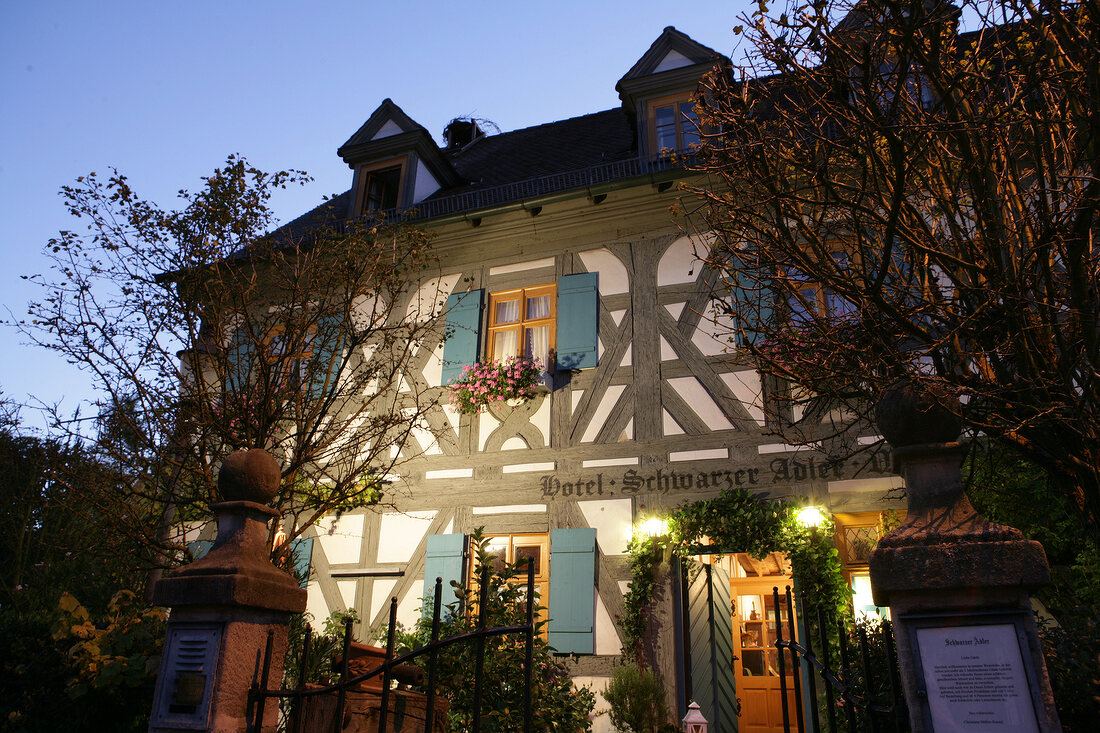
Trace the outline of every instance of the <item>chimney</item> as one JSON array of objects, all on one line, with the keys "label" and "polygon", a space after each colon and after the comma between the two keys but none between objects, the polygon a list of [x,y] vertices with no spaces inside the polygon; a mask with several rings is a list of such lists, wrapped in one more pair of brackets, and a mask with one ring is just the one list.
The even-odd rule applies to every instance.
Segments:
[{"label": "chimney", "polygon": [[446,127],[443,134],[447,144],[445,149],[452,150],[461,148],[486,134],[480,128],[475,120],[468,118],[454,118]]}]

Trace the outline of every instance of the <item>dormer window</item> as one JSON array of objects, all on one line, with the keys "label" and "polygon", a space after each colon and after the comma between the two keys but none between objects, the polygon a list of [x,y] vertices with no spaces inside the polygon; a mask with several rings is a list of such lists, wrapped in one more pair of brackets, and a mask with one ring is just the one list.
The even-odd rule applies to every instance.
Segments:
[{"label": "dormer window", "polygon": [[699,133],[698,118],[695,112],[691,93],[684,93],[649,101],[649,133],[651,149],[656,155],[666,151],[689,151],[699,146]]},{"label": "dormer window", "polygon": [[361,170],[359,214],[393,209],[401,205],[404,179],[405,158],[397,158],[364,166]]}]

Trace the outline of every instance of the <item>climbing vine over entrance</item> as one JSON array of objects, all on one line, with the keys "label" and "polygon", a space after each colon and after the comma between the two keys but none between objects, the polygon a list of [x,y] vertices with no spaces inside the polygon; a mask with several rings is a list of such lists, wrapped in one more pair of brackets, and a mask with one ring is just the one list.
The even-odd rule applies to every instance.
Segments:
[{"label": "climbing vine over entrance", "polygon": [[798,507],[790,503],[768,500],[743,489],[723,491],[719,496],[681,505],[666,516],[667,530],[656,536],[636,535],[628,547],[631,560],[632,579],[619,620],[624,639],[624,652],[642,665],[642,642],[651,611],[651,604],[657,584],[657,570],[667,552],[682,560],[697,554],[746,553],[759,560],[776,551],[787,553],[802,595],[827,609],[834,609],[840,618],[850,616],[850,591],[844,579],[839,555],[832,541],[832,522],[827,519],[816,528],[806,527],[797,520]]}]

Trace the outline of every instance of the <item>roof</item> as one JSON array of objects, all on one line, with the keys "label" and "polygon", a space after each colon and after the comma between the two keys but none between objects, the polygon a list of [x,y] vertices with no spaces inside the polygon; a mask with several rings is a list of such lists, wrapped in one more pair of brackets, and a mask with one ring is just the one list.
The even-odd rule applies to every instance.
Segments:
[{"label": "roof", "polygon": [[495,186],[589,167],[603,163],[627,159],[637,155],[634,140],[634,131],[626,114],[620,107],[604,111],[490,136],[480,137],[469,145],[451,154],[451,163],[468,184],[455,189],[445,189],[437,193],[433,198],[479,187]]}]

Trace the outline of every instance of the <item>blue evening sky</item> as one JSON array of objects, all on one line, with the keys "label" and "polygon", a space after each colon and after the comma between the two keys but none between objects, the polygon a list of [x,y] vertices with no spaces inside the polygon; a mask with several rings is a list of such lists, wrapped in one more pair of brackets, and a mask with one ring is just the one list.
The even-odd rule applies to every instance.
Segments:
[{"label": "blue evening sky", "polygon": [[[286,2],[282,1],[96,2],[7,0],[0,4],[0,239],[4,265],[0,270],[1,318],[22,317],[35,290],[19,277],[48,267],[40,251],[57,229],[74,227],[57,194],[59,187],[86,173],[116,168],[128,175],[140,195],[170,207],[178,188],[199,188],[199,178],[237,152],[263,170],[304,169],[315,177],[313,185],[280,195],[273,206],[281,221],[287,221],[350,185],[351,173],[334,152],[387,96],[440,140],[443,126],[456,115],[488,118],[507,131],[618,106],[614,85],[669,24],[721,52],[737,57],[736,16],[756,3],[679,0],[675,2],[563,0],[547,3],[501,2]],[[68,412],[93,395],[88,377],[49,352],[26,346],[12,328],[0,327],[0,390],[18,402],[62,402]],[[42,425],[36,410],[24,408],[23,418],[31,426]]]}]

